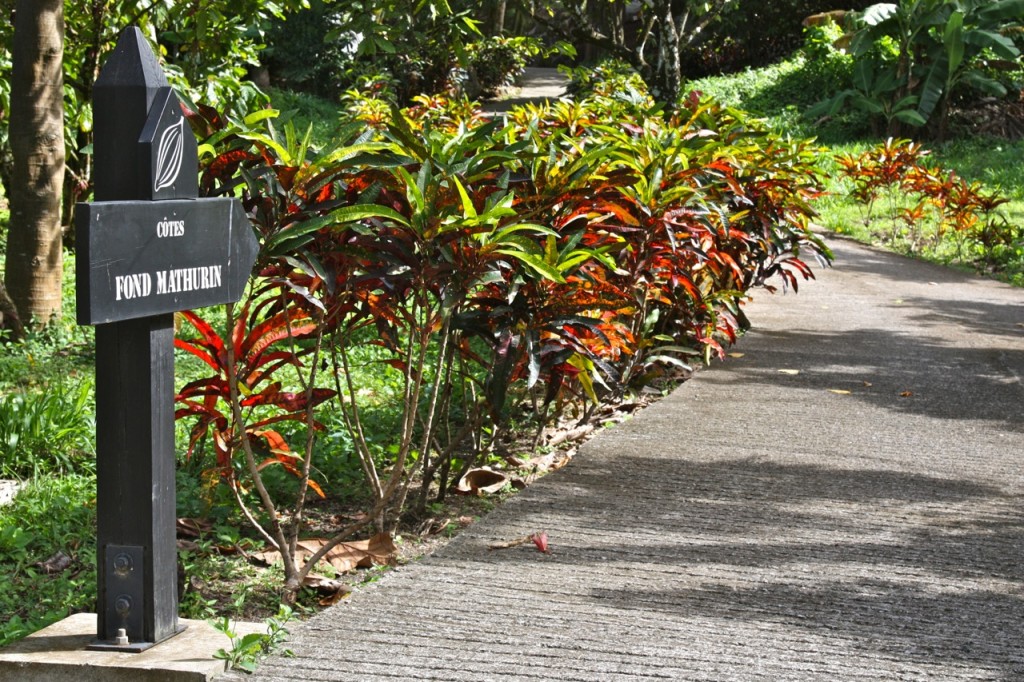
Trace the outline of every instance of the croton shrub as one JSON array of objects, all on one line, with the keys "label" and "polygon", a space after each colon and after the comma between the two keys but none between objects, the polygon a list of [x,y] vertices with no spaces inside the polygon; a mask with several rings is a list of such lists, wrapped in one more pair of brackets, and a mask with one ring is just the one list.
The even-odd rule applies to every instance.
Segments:
[{"label": "croton shrub", "polygon": [[974,182],[970,182],[930,160],[930,152],[919,143],[904,139],[890,138],[858,154],[840,154],[835,157],[840,176],[846,180],[849,187],[848,197],[860,205],[863,223],[872,236],[883,238],[891,248],[944,261],[969,265],[979,270],[997,273],[1004,272],[1024,245],[1024,229],[1013,222],[999,209],[1011,199]]},{"label": "croton shrub", "polygon": [[[191,457],[207,457],[242,505],[261,504],[263,536],[284,546],[302,526],[305,495],[330,489],[315,473],[314,457],[358,457],[369,508],[366,522],[391,531],[402,514],[443,496],[462,473],[499,448],[511,428],[540,427],[560,415],[588,416],[595,406],[690,368],[691,362],[720,357],[748,324],[741,308],[752,286],[792,286],[811,275],[807,255],[826,261],[830,253],[810,229],[810,201],[820,190],[813,147],[772,135],[747,115],[693,94],[673,112],[653,111],[644,99],[611,95],[525,108],[489,122],[473,107],[432,98],[404,112],[364,106],[343,131],[338,148],[316,151],[289,129],[278,135],[269,111],[232,123],[207,112],[192,121],[206,137],[202,187],[208,194],[239,193],[263,247],[245,300],[229,308],[223,331],[191,312],[176,344],[204,362],[209,374],[181,388],[178,416],[191,424]],[[367,433],[373,398],[356,385],[353,363],[367,358],[398,385],[395,426],[385,447]],[[259,481],[268,466],[293,473],[299,483],[285,501]],[[335,451],[326,418],[342,421],[345,436]]]}]

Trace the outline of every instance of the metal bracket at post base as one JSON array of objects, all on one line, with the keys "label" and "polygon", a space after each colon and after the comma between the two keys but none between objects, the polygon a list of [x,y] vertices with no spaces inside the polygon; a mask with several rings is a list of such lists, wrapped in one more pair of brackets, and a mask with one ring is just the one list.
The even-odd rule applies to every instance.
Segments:
[{"label": "metal bracket at post base", "polygon": [[[155,633],[146,631],[147,620],[145,616],[146,607],[145,548],[141,546],[109,544],[101,550],[101,565],[104,578],[104,592],[107,596],[100,608],[104,609],[103,620],[107,625],[106,633],[115,633],[110,640],[98,639],[87,645],[86,650],[140,653],[184,631],[188,627],[176,622],[174,629],[169,631],[161,638],[155,641],[142,641],[145,635]],[[129,641],[129,632],[136,640]]]}]

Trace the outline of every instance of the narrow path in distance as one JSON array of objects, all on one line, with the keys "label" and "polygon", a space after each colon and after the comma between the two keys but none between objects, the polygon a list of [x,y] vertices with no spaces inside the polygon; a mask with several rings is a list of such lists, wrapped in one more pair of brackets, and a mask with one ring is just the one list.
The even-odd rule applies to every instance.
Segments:
[{"label": "narrow path in distance", "polygon": [[527,67],[523,75],[520,79],[518,91],[506,98],[484,102],[481,108],[486,112],[506,112],[515,106],[530,103],[542,102],[546,100],[555,101],[564,95],[569,82],[569,78],[555,68],[533,67]]}]

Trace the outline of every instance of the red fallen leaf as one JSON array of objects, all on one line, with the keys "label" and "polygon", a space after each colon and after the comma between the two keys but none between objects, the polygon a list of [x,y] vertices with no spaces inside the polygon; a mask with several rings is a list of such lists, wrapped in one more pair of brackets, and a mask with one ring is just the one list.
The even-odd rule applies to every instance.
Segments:
[{"label": "red fallen leaf", "polygon": [[548,534],[544,531],[530,535],[530,538],[534,543],[539,551],[546,554],[550,553],[548,543]]}]

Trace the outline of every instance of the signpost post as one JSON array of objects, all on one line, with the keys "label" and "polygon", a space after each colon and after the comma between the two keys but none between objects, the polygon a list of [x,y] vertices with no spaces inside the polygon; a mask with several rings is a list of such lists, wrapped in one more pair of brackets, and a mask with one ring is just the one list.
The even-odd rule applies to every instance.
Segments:
[{"label": "signpost post", "polygon": [[92,650],[142,651],[180,632],[178,617],[175,493],[173,315],[175,311],[236,301],[241,296],[259,248],[239,201],[230,198],[198,199],[198,148],[175,95],[141,32],[133,26],[125,31],[96,81],[94,99],[94,152],[95,202],[76,206],[77,311],[79,324],[96,325],[98,633]]}]

